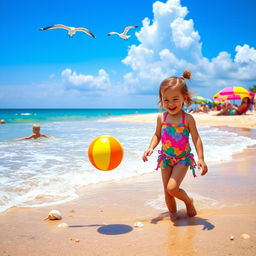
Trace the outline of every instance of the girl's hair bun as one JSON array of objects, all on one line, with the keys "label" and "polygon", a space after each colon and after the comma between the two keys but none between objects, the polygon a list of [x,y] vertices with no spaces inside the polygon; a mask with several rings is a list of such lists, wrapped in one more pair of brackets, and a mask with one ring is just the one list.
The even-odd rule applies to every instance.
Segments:
[{"label": "girl's hair bun", "polygon": [[191,71],[189,70],[185,70],[184,69],[183,74],[182,76],[186,79],[190,80],[191,76]]}]

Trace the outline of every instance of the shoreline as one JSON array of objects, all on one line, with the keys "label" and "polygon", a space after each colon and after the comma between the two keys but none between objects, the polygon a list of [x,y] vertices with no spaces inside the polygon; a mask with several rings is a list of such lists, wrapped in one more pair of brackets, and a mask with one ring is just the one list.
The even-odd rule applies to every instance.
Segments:
[{"label": "shoreline", "polygon": [[[174,222],[170,221],[164,202],[160,172],[150,173],[117,181],[110,181],[86,186],[79,190],[79,198],[59,205],[34,208],[13,207],[0,214],[1,231],[0,236],[0,255],[27,255],[31,256],[56,255],[70,255],[74,256],[87,255],[144,255],[154,256],[185,255],[255,255],[256,251],[256,223],[255,219],[256,209],[256,204],[254,200],[256,196],[254,181],[256,176],[255,169],[256,161],[255,157],[256,149],[255,145],[240,153],[234,154],[231,161],[209,165],[210,172],[204,177],[193,178],[191,172],[186,176],[183,185],[186,191],[194,197],[198,215],[193,218],[186,217],[184,205],[178,203],[179,213],[179,219]],[[57,209],[62,213],[63,219],[59,221],[43,221],[51,209]],[[223,129],[235,130],[238,134],[246,136],[254,136],[255,130],[225,127]],[[145,226],[141,228],[134,228],[134,222],[141,221]],[[243,233],[250,234],[250,239],[240,238]],[[62,228],[57,226],[61,223],[66,223],[68,227]],[[235,236],[234,240],[230,240],[230,236]]]},{"label": "shoreline", "polygon": [[[213,111],[207,114],[205,113],[200,113],[192,114],[192,115],[195,119],[197,125],[203,125],[219,127],[220,126],[225,126],[241,128],[256,129],[256,111],[250,112],[249,111],[246,115],[236,116],[216,116],[217,111]],[[110,122],[114,122],[135,123],[156,123],[157,116],[160,112],[158,113],[143,114],[127,115],[123,115],[118,118],[116,118],[110,119]]]}]

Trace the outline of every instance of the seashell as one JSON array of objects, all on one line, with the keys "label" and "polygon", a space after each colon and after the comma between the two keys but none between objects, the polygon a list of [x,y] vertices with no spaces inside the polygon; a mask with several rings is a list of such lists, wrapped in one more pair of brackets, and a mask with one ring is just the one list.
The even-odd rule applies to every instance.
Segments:
[{"label": "seashell", "polygon": [[250,239],[250,235],[245,233],[240,236],[244,239]]},{"label": "seashell", "polygon": [[60,223],[60,225],[59,223],[57,227],[60,228],[64,228],[68,227],[68,224],[66,223]]},{"label": "seashell", "polygon": [[58,220],[62,219],[61,213],[57,210],[52,210],[48,213],[48,217],[46,218],[45,219],[45,220],[49,219],[50,220]]},{"label": "seashell", "polygon": [[230,237],[230,240],[234,240],[235,238],[232,234]]},{"label": "seashell", "polygon": [[145,225],[141,222],[135,222],[134,225],[134,227],[143,227]]}]

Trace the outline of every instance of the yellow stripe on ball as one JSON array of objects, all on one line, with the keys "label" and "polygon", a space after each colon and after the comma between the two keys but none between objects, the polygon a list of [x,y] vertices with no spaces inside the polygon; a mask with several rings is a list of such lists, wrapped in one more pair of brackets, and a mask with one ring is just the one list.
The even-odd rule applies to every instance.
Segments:
[{"label": "yellow stripe on ball", "polygon": [[108,170],[109,165],[110,161],[111,151],[109,140],[107,136],[101,136],[95,141],[94,145],[93,150],[92,152],[94,161],[97,166],[98,169],[103,170]]}]

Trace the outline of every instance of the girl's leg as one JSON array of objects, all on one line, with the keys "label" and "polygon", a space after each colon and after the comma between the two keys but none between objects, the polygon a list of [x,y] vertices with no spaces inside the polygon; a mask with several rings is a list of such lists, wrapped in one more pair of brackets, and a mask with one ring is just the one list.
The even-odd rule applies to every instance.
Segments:
[{"label": "girl's leg", "polygon": [[185,166],[180,164],[176,164],[173,168],[172,171],[171,176],[168,183],[167,187],[167,191],[170,195],[175,197],[183,201],[184,201],[185,205],[186,205],[187,211],[188,216],[192,217],[196,215],[197,213],[195,208],[193,204],[193,199],[190,198],[183,189],[180,189],[180,185],[184,178],[188,169],[188,166]]},{"label": "girl's leg", "polygon": [[164,169],[161,169],[162,176],[163,188],[164,186],[165,200],[166,204],[170,213],[175,214],[177,211],[176,202],[174,197],[168,193],[167,188],[168,183],[171,176],[172,171],[172,167],[168,166]]}]

